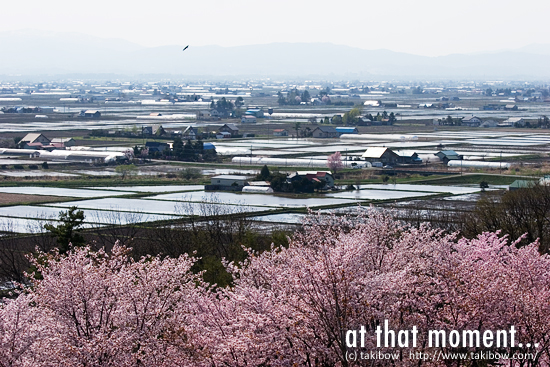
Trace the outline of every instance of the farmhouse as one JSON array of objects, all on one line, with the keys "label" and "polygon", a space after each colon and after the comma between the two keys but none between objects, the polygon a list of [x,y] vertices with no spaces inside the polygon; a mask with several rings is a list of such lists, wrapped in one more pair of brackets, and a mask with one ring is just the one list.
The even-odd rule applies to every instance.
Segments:
[{"label": "farmhouse", "polygon": [[79,117],[84,118],[91,118],[96,119],[101,117],[101,113],[99,111],[95,110],[82,110],[79,115]]},{"label": "farmhouse", "polygon": [[198,129],[195,127],[188,126],[183,132],[182,135],[182,139],[185,140],[196,140],[198,136]]},{"label": "farmhouse", "polygon": [[291,183],[294,181],[299,181],[305,178],[310,181],[315,182],[325,182],[325,187],[330,188],[334,187],[334,177],[330,171],[298,171],[291,174],[287,177],[287,182]]},{"label": "farmhouse", "polygon": [[398,150],[393,152],[399,156],[399,163],[404,164],[420,164],[422,163],[422,159],[420,158],[416,152],[409,151],[404,151]]},{"label": "farmhouse", "polygon": [[525,120],[522,118],[516,117],[512,117],[502,122],[504,123],[501,124],[506,124],[506,126],[520,127],[524,127],[525,125]]},{"label": "farmhouse", "polygon": [[433,155],[437,156],[444,164],[448,164],[449,161],[454,160],[462,160],[463,156],[458,154],[453,150],[443,150],[436,153]]},{"label": "farmhouse", "polygon": [[462,125],[472,127],[478,127],[482,124],[482,120],[479,118],[475,116],[473,116],[469,118],[464,118],[462,121]]},{"label": "farmhouse", "polygon": [[239,134],[239,129],[236,125],[232,124],[224,124],[223,126],[219,128],[219,131],[222,132],[226,132],[230,134],[229,138],[230,137],[233,137]]},{"label": "farmhouse", "polygon": [[159,152],[161,153],[167,149],[171,149],[170,148],[169,144],[160,142],[146,142],[146,146],[148,149],[150,153]]},{"label": "farmhouse", "polygon": [[369,147],[362,156],[365,160],[372,163],[375,162],[380,162],[385,165],[389,165],[398,163],[400,159],[399,155],[394,152],[388,148],[384,147]]},{"label": "farmhouse", "polygon": [[257,121],[256,117],[252,115],[246,115],[241,117],[241,123],[256,123]]},{"label": "farmhouse", "polygon": [[64,145],[66,147],[71,147],[76,145],[76,141],[72,138],[53,138],[51,141],[52,144],[56,143],[60,143]]},{"label": "farmhouse", "polygon": [[50,140],[42,134],[34,133],[30,133],[20,140],[18,144],[19,148],[32,149],[39,149],[44,145],[48,145],[50,144]]},{"label": "farmhouse", "polygon": [[274,130],[273,131],[273,135],[276,136],[288,136],[288,131],[285,129],[276,129]]},{"label": "farmhouse", "polygon": [[319,126],[313,130],[312,135],[313,138],[335,138],[339,137],[340,134],[338,133],[334,127],[326,126]]}]

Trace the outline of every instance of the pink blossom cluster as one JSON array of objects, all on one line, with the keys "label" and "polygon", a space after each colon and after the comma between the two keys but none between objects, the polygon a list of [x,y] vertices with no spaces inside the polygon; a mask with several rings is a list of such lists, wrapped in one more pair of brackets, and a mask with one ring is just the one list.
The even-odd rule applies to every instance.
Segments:
[{"label": "pink blossom cluster", "polygon": [[[177,259],[149,257],[133,262],[124,247],[116,246],[111,253],[92,252],[87,248],[75,249],[66,256],[42,254],[41,260],[35,262],[38,274],[30,287],[16,299],[5,303],[0,309],[0,366],[347,366],[345,331],[365,326],[368,332],[365,351],[378,350],[374,330],[387,319],[393,330],[420,329],[417,348],[381,348],[385,351],[398,351],[402,356],[392,363],[399,366],[426,365],[472,365],[472,361],[422,361],[409,359],[409,352],[434,352],[427,344],[426,330],[500,330],[515,327],[517,340],[525,346],[492,351],[533,353],[531,360],[505,361],[506,365],[548,366],[550,341],[550,258],[538,253],[536,243],[520,248],[497,233],[485,233],[470,241],[426,226],[413,228],[396,221],[388,213],[371,210],[366,216],[346,217],[311,215],[291,240],[288,248],[276,248],[260,254],[249,252],[249,258],[241,264],[225,264],[235,280],[230,288],[220,288],[202,282],[201,275],[190,272],[195,259],[185,256]],[[372,360],[364,365],[383,366],[389,362]]]},{"label": "pink blossom cluster", "polygon": [[328,156],[327,161],[327,166],[330,170],[335,171],[342,169],[344,166],[342,160],[341,154],[340,152],[336,152],[331,155]]}]

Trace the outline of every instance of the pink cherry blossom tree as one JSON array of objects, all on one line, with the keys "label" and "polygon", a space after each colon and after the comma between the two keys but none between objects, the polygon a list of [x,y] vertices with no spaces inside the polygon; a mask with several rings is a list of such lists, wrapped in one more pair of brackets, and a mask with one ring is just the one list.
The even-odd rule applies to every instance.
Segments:
[{"label": "pink cherry blossom tree", "polygon": [[[73,248],[67,255],[41,254],[35,262],[37,275],[16,299],[4,302],[0,307],[0,366],[330,366],[348,366],[345,331],[366,328],[365,351],[396,352],[399,357],[391,363],[397,366],[472,366],[473,360],[421,361],[409,358],[409,352],[478,352],[486,349],[479,347],[429,347],[427,330],[506,330],[513,326],[516,330],[516,345],[490,349],[504,353],[532,353],[533,358],[525,360],[496,360],[474,361],[483,365],[503,363],[509,366],[550,366],[550,257],[538,253],[536,243],[520,248],[498,233],[485,233],[470,241],[424,225],[414,229],[392,218],[391,213],[359,208],[357,216],[310,215],[290,241],[288,248],[274,248],[262,253],[249,252],[248,260],[238,264],[227,262],[226,267],[234,279],[230,287],[222,288],[203,283],[202,274],[192,274],[191,269],[195,259],[186,255],[178,258],[147,257],[133,261],[127,248],[116,245],[110,254],[85,248]],[[387,320],[392,330],[419,330],[416,347],[378,346],[374,331]],[[367,365],[386,366],[389,361],[369,360]]]},{"label": "pink cherry blossom tree", "polygon": [[[531,361],[502,361],[512,365],[548,365],[548,339],[550,334],[549,289],[550,259],[537,253],[536,243],[520,250],[496,233],[486,233],[473,240],[460,239],[425,226],[417,229],[401,225],[387,214],[371,211],[367,217],[311,217],[302,231],[293,236],[288,249],[276,249],[260,254],[250,254],[249,260],[239,265],[227,264],[235,279],[233,288],[221,290],[214,298],[220,301],[205,312],[208,320],[203,324],[215,338],[211,362],[237,366],[252,365],[349,365],[345,358],[346,348],[343,338],[345,331],[365,326],[369,335],[364,350],[378,350],[374,336],[375,328],[388,320],[393,330],[411,330],[414,325],[420,330],[417,348],[380,348],[385,351],[397,351],[402,356],[396,365],[407,366],[418,365],[418,360],[408,359],[409,352],[461,351],[461,348],[428,348],[427,330],[502,330],[514,325],[518,331],[517,340],[523,341],[524,348],[499,348],[500,352],[531,352],[537,357]],[[469,361],[448,360],[444,363],[455,365],[468,365]],[[440,365],[445,362],[425,361],[425,365]],[[386,365],[384,361],[369,361],[374,365]],[[484,349],[472,347],[465,351],[474,352]],[[538,348],[532,347],[536,340]]]},{"label": "pink cherry blossom tree", "polygon": [[194,275],[189,271],[195,259],[185,256],[175,259],[148,257],[133,262],[125,248],[115,245],[110,256],[103,251],[91,252],[89,248],[75,248],[66,256],[40,254],[41,261],[34,261],[39,275],[27,292],[0,310],[0,330],[4,331],[0,350],[1,366],[159,366],[192,365],[200,351],[194,345],[202,339],[194,334],[198,326],[194,323],[195,299],[199,298],[202,287],[200,275]]},{"label": "pink cherry blossom tree", "polygon": [[342,160],[341,154],[340,152],[336,152],[333,154],[328,156],[327,161],[327,167],[334,173],[335,173],[339,170],[341,170],[344,166]]}]

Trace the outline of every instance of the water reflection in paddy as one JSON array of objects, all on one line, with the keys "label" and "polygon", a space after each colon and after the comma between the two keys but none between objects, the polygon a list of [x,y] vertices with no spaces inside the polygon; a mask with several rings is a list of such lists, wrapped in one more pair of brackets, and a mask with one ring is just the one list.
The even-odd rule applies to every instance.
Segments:
[{"label": "water reflection in paddy", "polygon": [[[85,223],[91,223],[112,224],[123,225],[131,223],[138,223],[154,221],[174,219],[179,218],[178,216],[168,215],[146,214],[139,211],[127,212],[119,212],[117,207],[110,207],[109,211],[87,210],[83,210],[85,217]],[[0,220],[5,221],[7,217],[14,217],[32,219],[54,220],[58,218],[61,211],[65,211],[65,209],[51,206],[30,206],[20,205],[22,206],[4,207],[0,207]]]},{"label": "water reflection in paddy", "polygon": [[114,208],[119,211],[130,212],[136,211],[144,213],[180,215],[206,215],[225,214],[262,211],[269,210],[269,208],[240,205],[212,204],[206,203],[179,203],[171,201],[165,201],[141,199],[110,198],[108,199],[101,199],[74,201],[46,205],[51,206],[67,208],[72,206],[76,206],[81,209],[111,210]]},{"label": "water reflection in paddy", "polygon": [[246,205],[280,207],[315,207],[320,206],[351,203],[350,200],[330,198],[296,198],[259,194],[240,194],[224,192],[214,192],[196,191],[183,194],[176,193],[153,196],[151,199],[160,200],[182,201],[201,202],[219,202]]}]

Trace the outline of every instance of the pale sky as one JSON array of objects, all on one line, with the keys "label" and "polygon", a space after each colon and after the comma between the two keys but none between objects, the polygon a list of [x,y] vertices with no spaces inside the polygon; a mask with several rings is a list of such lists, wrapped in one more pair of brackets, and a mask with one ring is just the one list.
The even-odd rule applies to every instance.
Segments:
[{"label": "pale sky", "polygon": [[372,50],[381,48],[427,56],[437,56],[455,53],[470,53],[518,48],[533,43],[550,43],[550,0],[461,0],[457,1],[425,0],[339,0],[327,1],[291,0],[208,0],[204,1],[174,0],[147,1],[107,0],[80,1],[76,0],[23,0],[2,2],[1,11],[0,32],[24,29],[34,29],[44,31],[79,32],[106,38],[121,38],[146,46],[181,45],[211,45],[230,46],[286,42],[327,42]]}]

